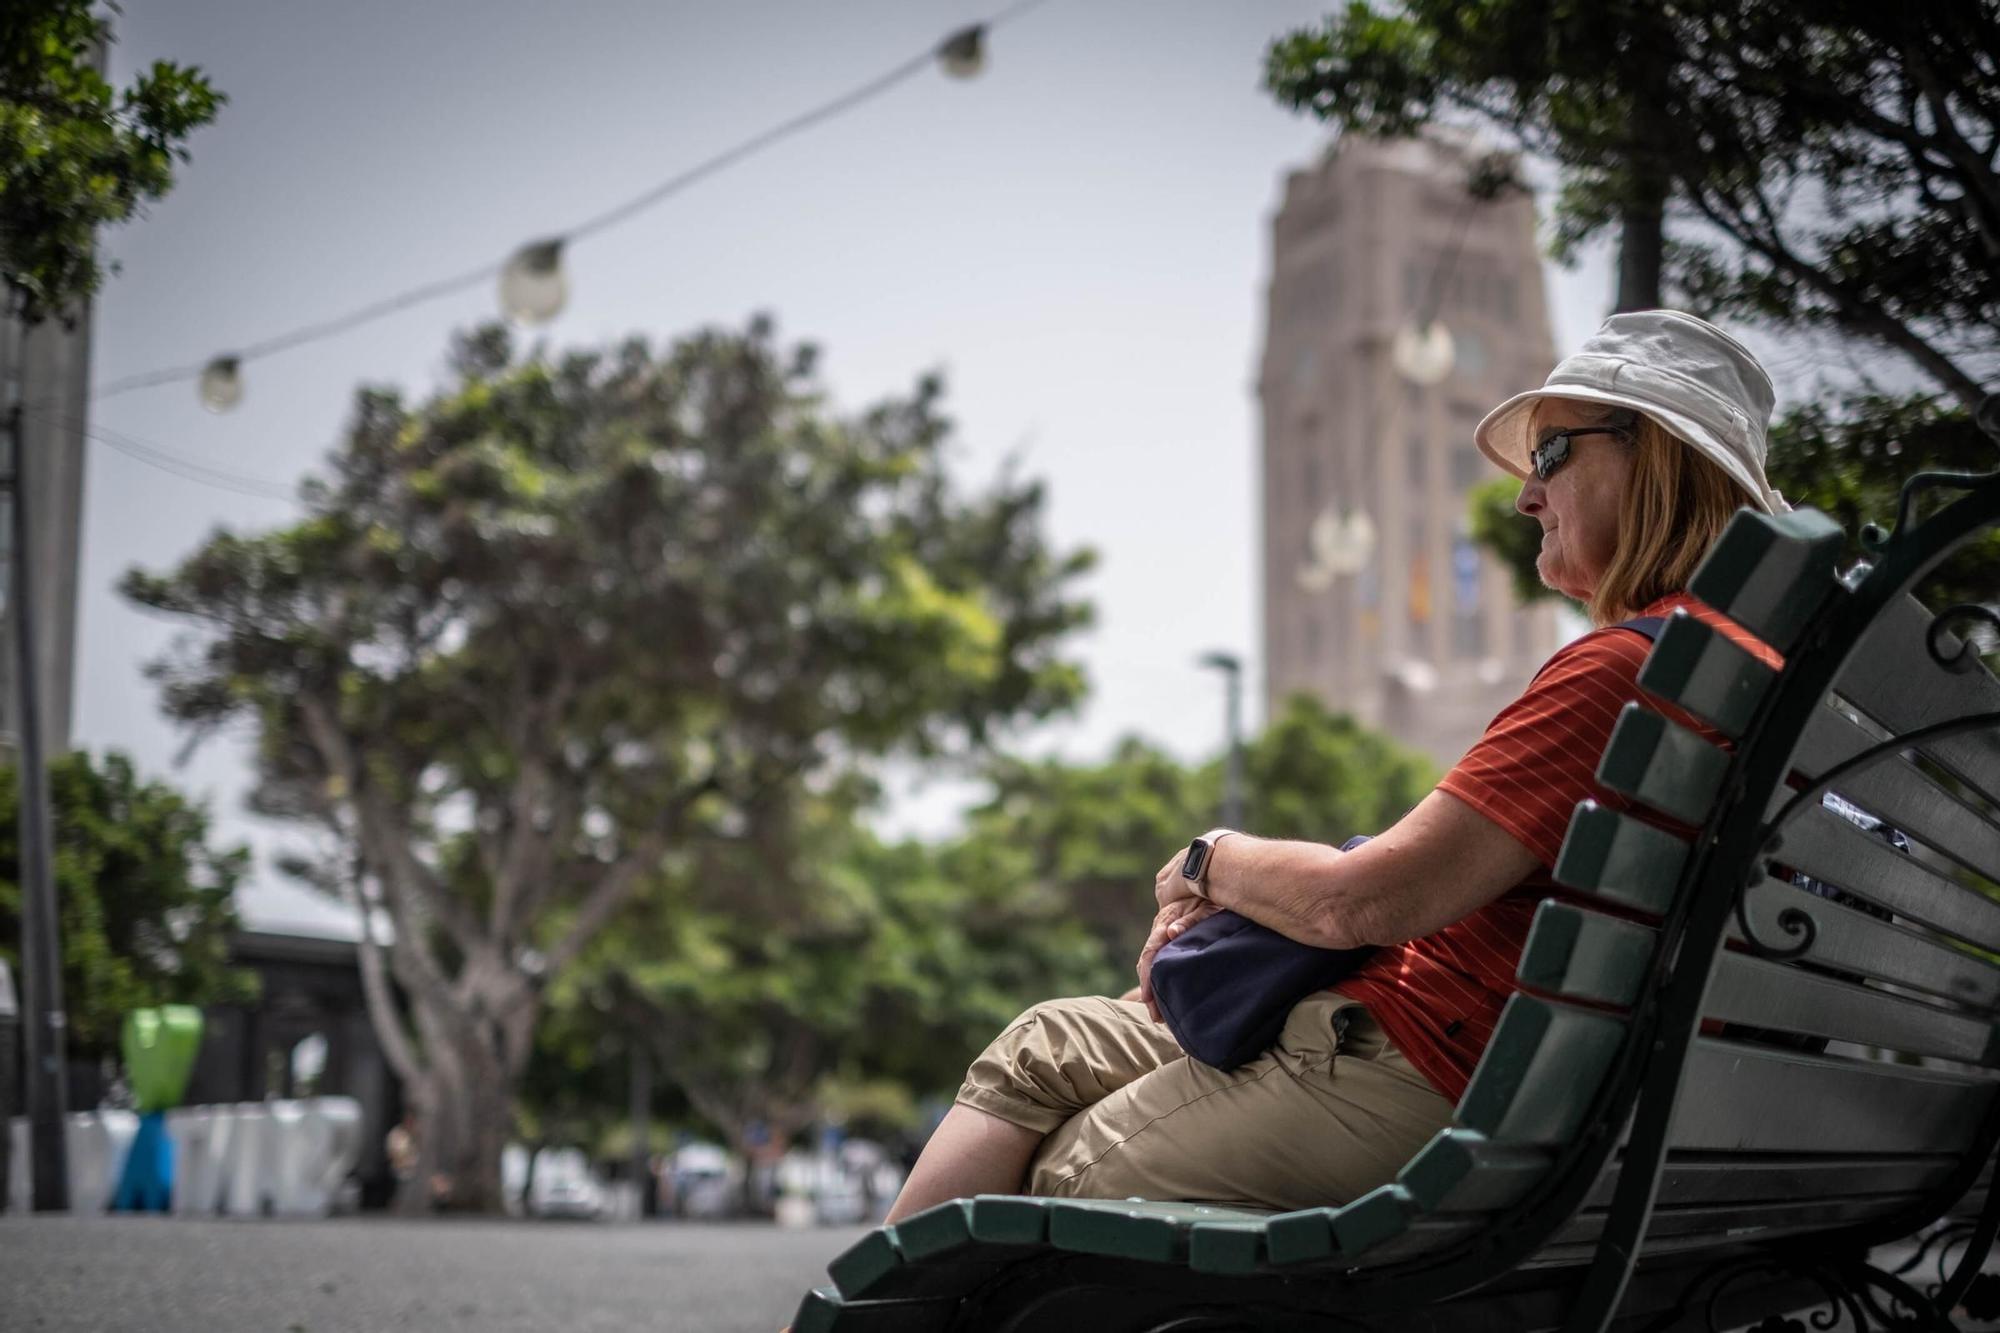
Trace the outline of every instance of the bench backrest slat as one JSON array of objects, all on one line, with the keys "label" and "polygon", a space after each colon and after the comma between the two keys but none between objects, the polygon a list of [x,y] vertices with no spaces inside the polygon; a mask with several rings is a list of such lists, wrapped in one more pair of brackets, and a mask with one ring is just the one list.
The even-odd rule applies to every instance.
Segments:
[{"label": "bench backrest slat", "polygon": [[1818,1153],[1912,1153],[1935,1150],[1941,1144],[1963,1145],[1994,1100],[1996,1084],[1988,1078],[1895,1064],[1814,1056],[1701,1036],[1694,1041],[1683,1086],[1701,1091],[1680,1098],[1671,1138],[1673,1146],[1712,1151]]},{"label": "bench backrest slat", "polygon": [[1787,865],[1906,918],[1990,951],[2000,951],[2000,903],[1970,891],[1933,872],[1921,862],[1824,808],[1804,808],[1785,830],[1778,857]]},{"label": "bench backrest slat", "polygon": [[[2000,682],[1984,669],[1947,669],[1923,648],[1932,613],[1911,597],[1886,608],[1857,644],[1837,682],[1837,693],[1878,724],[1896,734],[1965,715],[2000,712]],[[2000,801],[2000,731],[1981,730],[1924,741],[1920,749],[1991,800]],[[1940,638],[1940,651],[1949,659],[1960,641],[1948,633]]]},{"label": "bench backrest slat", "polygon": [[[1954,1153],[1884,1154],[1872,1153],[1772,1156],[1705,1154],[1683,1149],[1669,1155],[1658,1194],[1663,1203],[1724,1202],[1819,1196],[1841,1192],[1890,1193],[1922,1190],[1945,1178],[1958,1160]],[[1553,1160],[1552,1151],[1493,1144],[1473,1131],[1453,1127],[1442,1131],[1399,1172],[1397,1180],[1422,1211],[1467,1213],[1494,1210],[1517,1201],[1546,1173]],[[1584,1206],[1607,1206],[1617,1174],[1608,1170],[1598,1182]]]},{"label": "bench backrest slat", "polygon": [[1709,1017],[1749,1026],[1982,1065],[2000,1063],[1994,1040],[2000,1031],[1985,1017],[1856,984],[1827,975],[1741,953],[1725,952],[1716,962],[1703,1012]]},{"label": "bench backrest slat", "polygon": [[[1833,789],[1857,805],[1929,847],[1991,879],[2000,879],[2000,826],[1940,786],[1901,757],[1890,757],[1839,778]],[[1807,727],[1793,756],[1796,770],[1814,780],[1879,743],[1875,737],[1831,706],[1819,708]]]},{"label": "bench backrest slat", "polygon": [[[1786,933],[1778,918],[1787,909],[1803,908],[1809,912],[1816,931],[1810,955],[1811,962],[1901,986],[1922,990],[1992,1016],[2000,1007],[2000,967],[1987,958],[1955,948],[1937,938],[1823,898],[1801,898],[1799,889],[1789,882],[1768,877],[1745,894],[1745,911],[1758,938],[1768,941],[1784,940]],[[1740,940],[1740,934],[1732,924],[1728,937]]]}]

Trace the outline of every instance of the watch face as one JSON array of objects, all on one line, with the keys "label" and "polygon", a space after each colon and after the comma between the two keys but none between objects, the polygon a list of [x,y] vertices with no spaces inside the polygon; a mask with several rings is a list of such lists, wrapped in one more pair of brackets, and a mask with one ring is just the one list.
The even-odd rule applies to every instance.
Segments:
[{"label": "watch face", "polygon": [[1204,839],[1198,838],[1191,843],[1181,871],[1183,877],[1190,880],[1199,880],[1210,851],[1210,844]]}]

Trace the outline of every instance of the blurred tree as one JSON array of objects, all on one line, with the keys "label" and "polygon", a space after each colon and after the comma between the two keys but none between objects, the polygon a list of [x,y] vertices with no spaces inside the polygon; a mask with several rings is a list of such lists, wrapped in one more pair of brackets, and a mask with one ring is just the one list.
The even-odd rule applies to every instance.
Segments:
[{"label": "blurred tree", "polygon": [[1522,487],[1521,481],[1504,475],[1476,486],[1468,496],[1468,521],[1471,537],[1492,552],[1509,572],[1515,596],[1524,603],[1559,596],[1540,581],[1536,566],[1541,544],[1540,523],[1520,513],[1516,506]]},{"label": "blurred tree", "polygon": [[464,1207],[499,1207],[498,1162],[544,992],[645,889],[697,866],[707,841],[755,838],[799,783],[822,784],[871,754],[977,749],[995,723],[1062,710],[1081,694],[1081,675],[1057,650],[1088,613],[1066,590],[1089,556],[1054,554],[1040,536],[1041,489],[1006,478],[985,494],[963,499],[946,482],[937,382],[847,420],[824,409],[806,347],[784,354],[761,318],[744,334],[702,332],[657,354],[637,339],[610,351],[520,359],[497,327],[464,338],[453,356],[457,382],[415,410],[388,391],[363,391],[328,480],[307,483],[305,521],[259,536],[218,533],[171,574],[128,573],[125,593],[192,626],[174,653],[154,666],[169,713],[201,734],[240,718],[255,724],[262,812],[309,822],[328,834],[349,893],[387,918],[393,941],[363,940],[362,959],[377,1031],[424,1125],[422,1176],[444,1170]]},{"label": "blurred tree", "polygon": [[856,790],[800,794],[787,811],[766,805],[754,834],[705,842],[687,873],[636,906],[621,929],[604,935],[551,998],[560,1010],[594,1012],[627,1041],[648,1041],[657,1065],[693,1108],[747,1158],[781,1152],[801,1131],[827,1115],[830,1088],[892,1085],[924,1093],[954,1088],[970,1055],[1033,998],[1087,988],[1102,969],[1095,944],[1052,894],[957,848],[881,843],[854,819]]},{"label": "blurred tree", "polygon": [[[1221,760],[1190,768],[1143,741],[1128,737],[1102,765],[1069,765],[1057,760],[999,762],[990,770],[995,796],[971,815],[967,832],[951,853],[962,859],[960,877],[1036,887],[1091,930],[1101,948],[1104,971],[1084,989],[1120,994],[1133,984],[1132,969],[1154,912],[1153,884],[1159,869],[1195,834],[1215,824],[1221,804]],[[1424,758],[1306,696],[1294,696],[1245,748],[1247,830],[1266,836],[1337,843],[1356,833],[1377,833],[1402,816],[1435,785],[1436,775]]]},{"label": "blurred tree", "polygon": [[[133,1009],[167,1003],[204,1004],[246,1001],[256,995],[255,977],[227,965],[228,936],[237,924],[231,897],[249,861],[246,849],[217,850],[208,844],[208,815],[166,784],[139,780],[128,757],[113,752],[96,761],[79,750],[51,764],[51,802],[57,836],[54,865],[61,916],[69,1057],[86,1061],[117,1055],[123,1018]],[[20,934],[16,767],[0,768],[0,953],[18,973]]]},{"label": "blurred tree", "polygon": [[113,88],[95,67],[98,48],[109,41],[109,23],[90,0],[11,0],[0,8],[0,278],[5,280],[10,310],[32,324],[97,291],[104,273],[94,250],[97,228],[124,220],[172,187],[175,160],[187,161],[183,140],[213,118],[224,99],[196,69],[159,61],[122,90]]},{"label": "blurred tree", "polygon": [[1356,834],[1377,834],[1400,819],[1435,786],[1440,776],[1427,757],[1357,723],[1351,716],[1331,711],[1315,697],[1295,694],[1248,748],[1246,758],[1252,830],[1260,835],[1337,844]]},{"label": "blurred tree", "polygon": [[1910,6],[1835,0],[1804,7],[1759,0],[1614,0],[1570,7],[1539,0],[1406,0],[1392,11],[1357,0],[1319,27],[1280,38],[1267,55],[1267,84],[1280,100],[1351,130],[1397,136],[1449,119],[1488,127],[1560,167],[1555,236],[1560,255],[1615,222],[1622,242],[1618,309],[1658,307],[1667,291],[1688,308],[1787,326],[1818,326],[1902,352],[1943,392],[1976,411],[2000,369],[2000,8],[1996,0],[1934,0]]},{"label": "blurred tree", "polygon": [[[564,1021],[553,1029],[617,1034],[613,1041],[646,1040],[692,1107],[746,1153],[758,1142],[782,1147],[803,1127],[856,1099],[913,1113],[919,1098],[951,1095],[971,1058],[1026,1006],[1054,995],[1125,992],[1153,909],[1153,879],[1162,863],[1215,818],[1220,792],[1220,761],[1189,767],[1145,742],[1127,737],[1101,764],[998,758],[986,765],[993,792],[957,837],[935,845],[880,842],[856,820],[865,791],[813,793],[782,814],[768,807],[756,836],[703,842],[697,863],[602,938],[551,996]],[[1336,841],[1389,826],[1435,785],[1427,760],[1302,696],[1294,699],[1245,752],[1254,830],[1271,836]],[[570,1070],[602,1057],[591,1037],[570,1040]],[[580,1074],[548,1095],[573,1101],[593,1076]],[[615,1115],[620,1084],[606,1087],[603,1115]]]},{"label": "blurred tree", "polygon": [[[1221,792],[1220,763],[1192,768],[1145,741],[1130,736],[1118,742],[1107,760],[1094,764],[1003,759],[988,767],[993,796],[970,815],[965,836],[950,853],[964,873],[983,879],[1042,886],[1061,907],[1087,927],[1102,948],[1102,972],[1086,989],[1122,993],[1154,912],[1153,883],[1160,866],[1194,835],[1217,823]],[[1253,825],[1263,807],[1254,800],[1250,805]]]}]

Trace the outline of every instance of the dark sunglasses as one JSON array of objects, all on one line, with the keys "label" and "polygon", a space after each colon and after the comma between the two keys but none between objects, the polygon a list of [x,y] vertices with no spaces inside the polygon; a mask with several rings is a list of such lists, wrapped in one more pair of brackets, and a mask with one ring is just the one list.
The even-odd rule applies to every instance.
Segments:
[{"label": "dark sunglasses", "polygon": [[1545,482],[1569,459],[1571,452],[1571,441],[1577,438],[1602,434],[1615,435],[1629,440],[1633,435],[1628,429],[1617,426],[1596,426],[1552,429],[1543,433],[1530,451],[1530,462],[1535,476]]}]

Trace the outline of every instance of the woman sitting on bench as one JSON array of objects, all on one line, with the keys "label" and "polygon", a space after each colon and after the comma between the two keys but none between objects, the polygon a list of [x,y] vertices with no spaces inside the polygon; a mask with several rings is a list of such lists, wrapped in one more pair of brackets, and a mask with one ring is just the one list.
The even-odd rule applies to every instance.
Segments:
[{"label": "woman sitting on bench", "polygon": [[[1342,1204],[1387,1181],[1449,1118],[1515,984],[1514,971],[1576,803],[1587,798],[1624,808],[1594,782],[1594,769],[1650,646],[1618,621],[1688,609],[1775,665],[1769,650],[1686,595],[1687,580],[1740,505],[1785,509],[1763,474],[1772,386],[1751,353],[1712,325],[1675,311],[1616,314],[1537,388],[1491,411],[1474,433],[1482,452],[1525,482],[1517,507],[1544,529],[1537,570],[1546,585],[1586,605],[1596,629],[1558,651],[1433,791],[1393,827],[1354,849],[1215,832],[1204,837],[1198,877],[1183,875],[1184,850],[1159,872],[1153,928],[1138,962],[1139,986],[1124,998],[1060,998],[1031,1007],[979,1056],[888,1216],[891,1222],[944,1201],[981,1193],[1186,1200],[1280,1209]],[[1187,1056],[1160,1019],[1149,984],[1153,958],[1169,940],[1222,908],[1322,949],[1378,948],[1356,973],[1294,1004],[1272,1049],[1226,1073]]]}]

